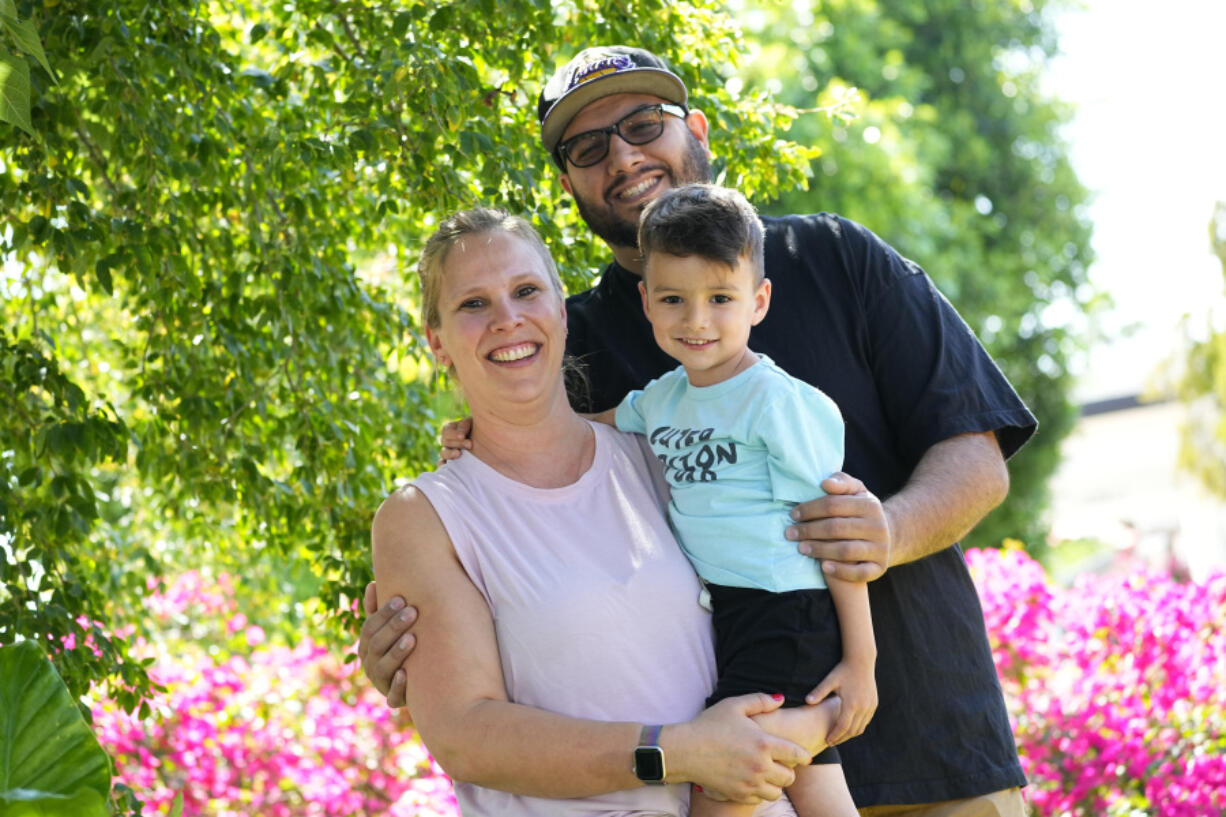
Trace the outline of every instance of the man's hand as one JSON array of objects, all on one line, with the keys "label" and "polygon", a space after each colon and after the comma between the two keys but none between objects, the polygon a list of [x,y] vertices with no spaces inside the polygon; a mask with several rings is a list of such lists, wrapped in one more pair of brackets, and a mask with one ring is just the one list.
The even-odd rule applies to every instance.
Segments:
[{"label": "man's hand", "polygon": [[820,484],[826,496],[796,505],[791,512],[795,523],[787,529],[787,538],[798,542],[798,551],[822,561],[822,569],[828,575],[850,582],[867,582],[879,578],[889,566],[891,553],[891,532],[889,523],[881,502],[857,479],[838,471]]},{"label": "man's hand", "polygon": [[380,693],[384,694],[390,707],[397,708],[406,706],[406,674],[401,667],[415,645],[415,636],[408,631],[416,621],[417,611],[397,595],[382,608],[378,608],[375,582],[370,582],[365,589],[364,608],[367,617],[361,629],[358,650],[364,673]]},{"label": "man's hand", "polygon": [[858,662],[843,660],[805,697],[808,704],[820,703],[832,694],[837,695],[841,702],[838,719],[827,736],[827,742],[833,746],[862,734],[876,711],[878,704],[878,696],[874,674],[873,662]]},{"label": "man's hand", "polygon": [[440,432],[439,439],[442,449],[440,453],[440,465],[447,461],[459,458],[465,450],[471,450],[472,446],[471,436],[472,422],[471,416],[458,420],[454,420],[444,424]]}]

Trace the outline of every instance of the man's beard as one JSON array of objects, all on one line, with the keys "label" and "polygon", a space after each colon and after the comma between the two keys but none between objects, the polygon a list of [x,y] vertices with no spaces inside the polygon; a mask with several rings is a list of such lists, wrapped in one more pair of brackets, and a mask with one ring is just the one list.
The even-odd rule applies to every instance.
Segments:
[{"label": "man's beard", "polygon": [[[618,217],[611,209],[597,212],[576,194],[574,198],[580,214],[584,221],[595,234],[612,246],[638,248],[638,219],[632,221]],[[711,169],[706,149],[698,139],[690,135],[680,169],[676,171],[667,165],[662,168],[673,188],[692,183],[709,183],[711,179]]]}]

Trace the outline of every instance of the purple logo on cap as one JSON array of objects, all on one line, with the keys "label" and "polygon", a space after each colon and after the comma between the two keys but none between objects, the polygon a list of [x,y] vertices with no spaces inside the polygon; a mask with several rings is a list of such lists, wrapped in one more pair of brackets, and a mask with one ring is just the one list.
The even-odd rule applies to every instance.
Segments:
[{"label": "purple logo on cap", "polygon": [[586,82],[614,73],[637,67],[629,55],[609,55],[601,55],[593,61],[576,68],[567,87],[567,92]]}]

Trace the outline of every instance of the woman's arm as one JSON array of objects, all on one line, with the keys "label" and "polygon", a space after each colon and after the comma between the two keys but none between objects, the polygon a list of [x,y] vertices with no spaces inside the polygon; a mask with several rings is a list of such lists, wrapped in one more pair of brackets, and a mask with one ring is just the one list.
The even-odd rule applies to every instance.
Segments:
[{"label": "woman's arm", "polygon": [[[443,525],[426,498],[411,485],[394,493],[378,511],[371,529],[375,577],[381,592],[412,599],[418,611],[412,660],[406,662],[407,698],[418,731],[444,770],[455,780],[525,795],[549,797],[581,797],[642,786],[631,771],[632,757],[642,724],[629,722],[611,723],[573,718],[508,702],[489,606],[460,565]],[[764,695],[731,699],[687,722],[666,726],[659,737],[667,762],[669,782],[692,782],[743,802],[776,799],[793,778],[792,767],[809,759],[800,747],[762,732],[749,717],[775,708],[779,703]]]}]

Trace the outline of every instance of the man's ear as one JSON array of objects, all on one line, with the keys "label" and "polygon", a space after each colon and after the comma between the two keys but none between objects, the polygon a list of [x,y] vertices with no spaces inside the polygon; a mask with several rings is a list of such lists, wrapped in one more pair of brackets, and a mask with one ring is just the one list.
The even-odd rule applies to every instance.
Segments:
[{"label": "man's ear", "polygon": [[709,123],[702,111],[695,109],[690,109],[684,122],[695,138],[699,140],[710,154],[709,135]]},{"label": "man's ear", "polygon": [[573,189],[568,174],[563,173],[558,177],[561,185],[567,194],[573,196]]},{"label": "man's ear", "polygon": [[771,282],[769,278],[763,278],[756,290],[754,296],[754,309],[752,317],[752,325],[757,325],[763,320],[769,309],[772,288],[771,287]]},{"label": "man's ear", "polygon": [[435,330],[426,325],[425,331],[428,344],[439,366],[445,369],[451,366],[452,362],[442,345],[441,340]]}]

